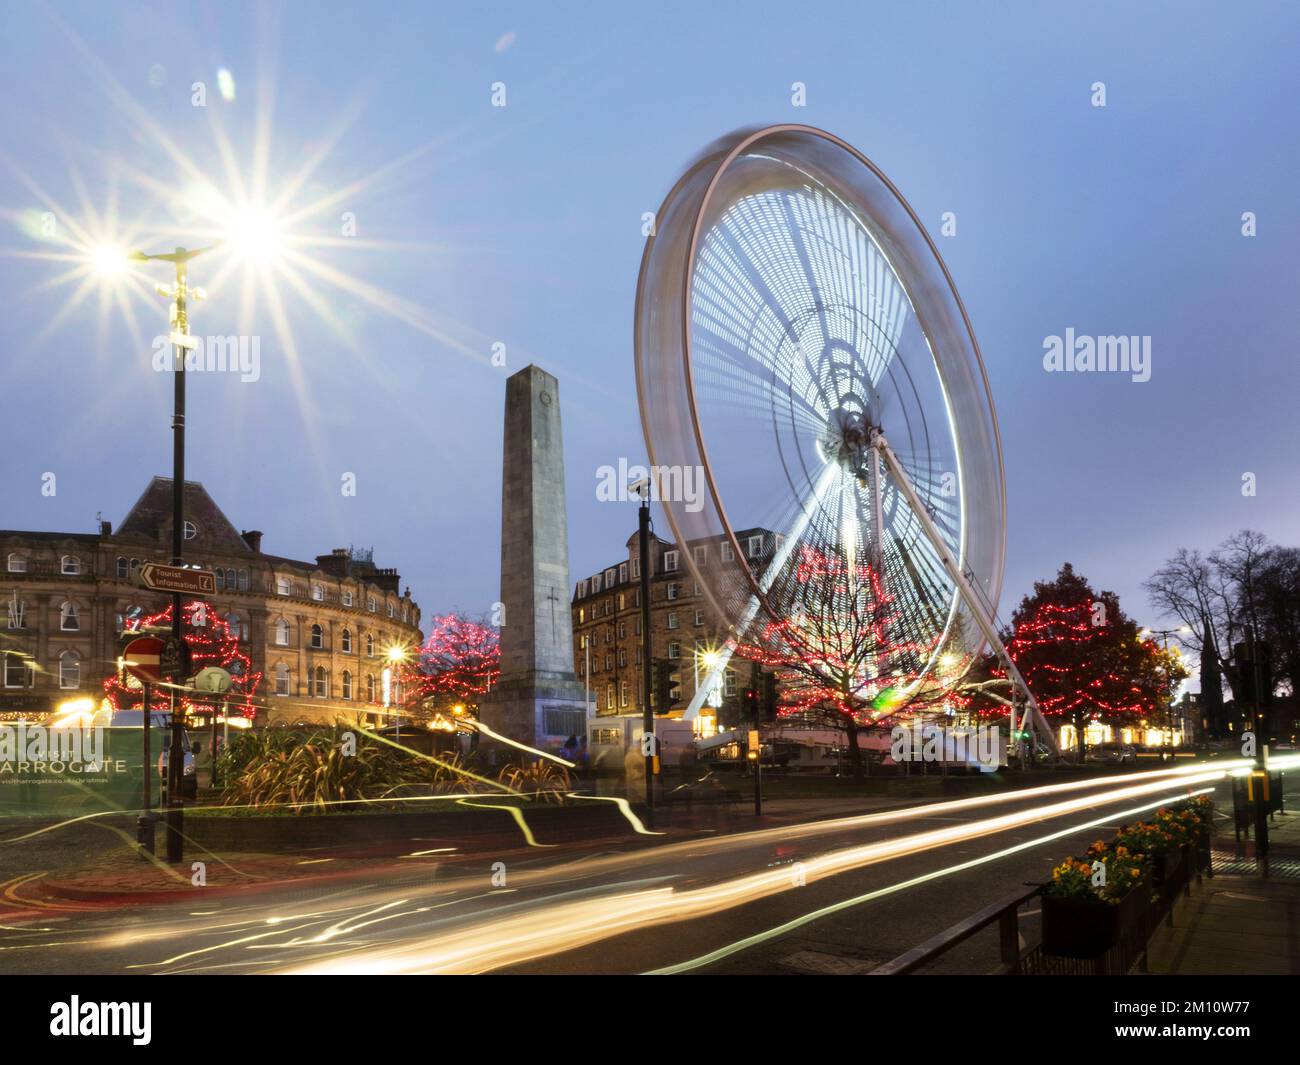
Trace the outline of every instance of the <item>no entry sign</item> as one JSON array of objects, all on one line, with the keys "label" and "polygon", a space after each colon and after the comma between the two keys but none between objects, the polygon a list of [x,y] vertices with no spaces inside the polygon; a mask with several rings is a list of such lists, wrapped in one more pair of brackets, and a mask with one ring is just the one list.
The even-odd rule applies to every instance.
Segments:
[{"label": "no entry sign", "polygon": [[158,638],[145,636],[135,638],[126,645],[122,657],[125,669],[143,683],[158,683],[162,678],[160,665],[164,642]]}]

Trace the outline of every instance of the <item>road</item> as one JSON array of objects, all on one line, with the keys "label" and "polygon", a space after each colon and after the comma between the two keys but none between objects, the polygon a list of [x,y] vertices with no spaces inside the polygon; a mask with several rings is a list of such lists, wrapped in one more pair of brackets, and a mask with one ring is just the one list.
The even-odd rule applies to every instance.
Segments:
[{"label": "road", "polygon": [[[0,911],[0,971],[11,973],[527,972],[531,973],[860,972],[902,952],[1028,882],[1043,882],[1055,863],[1148,809],[1199,788],[1216,788],[1216,804],[1230,803],[1226,785],[1213,778],[1222,768],[1184,764],[1179,773],[1148,769],[1025,791],[910,804],[900,809],[675,841],[604,841],[476,855],[412,852],[408,859],[343,875],[266,888],[250,896],[204,897],[200,888],[166,903],[113,908],[68,902],[16,903],[12,890]],[[978,936],[945,958],[940,971],[985,973],[993,964],[991,941]]]}]

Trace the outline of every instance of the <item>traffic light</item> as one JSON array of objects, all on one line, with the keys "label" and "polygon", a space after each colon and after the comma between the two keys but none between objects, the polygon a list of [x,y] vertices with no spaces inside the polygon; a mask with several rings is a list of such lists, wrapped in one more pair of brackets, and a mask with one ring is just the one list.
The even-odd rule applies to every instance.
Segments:
[{"label": "traffic light", "polygon": [[[1248,710],[1263,709],[1271,705],[1274,686],[1270,645],[1262,640],[1237,644],[1234,648],[1234,659],[1238,669],[1238,706]],[[1255,684],[1257,674],[1259,679],[1258,691]]]},{"label": "traffic light", "polygon": [[674,668],[672,661],[663,659],[655,659],[653,663],[652,683],[653,687],[653,703],[656,713],[668,713],[679,698],[679,683],[673,676]]},{"label": "traffic light", "polygon": [[771,722],[776,720],[779,696],[776,676],[770,672],[763,675],[762,682],[762,689],[761,708],[763,720]]},{"label": "traffic light", "polygon": [[762,693],[760,689],[762,682],[762,675],[758,662],[753,662],[751,666],[749,684],[743,693],[743,708],[744,720],[748,722],[757,723],[759,719],[760,701]]}]

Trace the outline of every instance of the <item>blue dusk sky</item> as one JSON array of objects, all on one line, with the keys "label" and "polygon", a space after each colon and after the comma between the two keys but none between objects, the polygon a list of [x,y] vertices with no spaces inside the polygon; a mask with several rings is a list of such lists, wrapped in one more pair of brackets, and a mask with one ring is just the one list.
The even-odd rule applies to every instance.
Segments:
[{"label": "blue dusk sky", "polygon": [[[124,284],[83,286],[66,240],[83,248],[124,236],[165,250],[204,213],[190,194],[206,180],[228,200],[286,199],[286,239],[312,266],[284,262],[266,277],[217,256],[195,263],[193,281],[211,290],[194,311],[193,333],[258,335],[259,378],[199,373],[190,378],[189,477],[203,482],[237,527],[264,529],[267,552],[306,559],[346,544],[374,547],[377,564],[397,567],[425,612],[485,613],[497,596],[504,377],[534,361],[561,380],[571,565],[575,580],[619,557],[636,521],[633,504],[597,502],[596,467],[644,456],[633,378],[632,323],[643,213],[655,209],[685,163],[716,137],[739,126],[793,121],[824,127],[855,145],[889,175],[937,239],[983,348],[1003,435],[1009,508],[1004,618],[1031,584],[1068,561],[1145,623],[1155,623],[1140,584],[1180,544],[1208,549],[1241,526],[1300,543],[1296,350],[1300,300],[1300,14],[1285,3],[519,3],[151,3],[7,3],[0,12],[0,330],[6,434],[2,528],[92,532],[96,512],[118,523],[153,475],[170,476],[170,380],[152,367],[151,341],[165,323],[165,301]],[[1151,336],[1151,378],[1043,371],[1044,337],[1075,332]],[[492,107],[492,83],[505,83],[508,106]],[[792,106],[791,83],[806,84],[806,107]],[[951,210],[958,233],[940,237],[940,217]],[[1241,235],[1245,211],[1257,216],[1257,236]],[[44,473],[57,474],[57,495],[41,494]],[[505,345],[506,370],[492,365],[493,344]],[[1257,494],[1242,495],[1242,474],[1255,474]],[[1107,106],[1090,105],[1100,80]]]}]

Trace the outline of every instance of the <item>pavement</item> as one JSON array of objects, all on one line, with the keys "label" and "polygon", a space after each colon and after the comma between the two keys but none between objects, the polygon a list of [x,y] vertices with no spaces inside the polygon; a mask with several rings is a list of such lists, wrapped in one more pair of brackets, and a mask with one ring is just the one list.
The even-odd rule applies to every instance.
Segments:
[{"label": "pavement", "polygon": [[1149,972],[1176,975],[1300,975],[1300,812],[1275,814],[1270,827],[1270,877],[1264,878],[1251,868],[1255,860],[1253,841],[1244,841],[1238,849],[1230,832],[1216,838],[1215,868],[1221,872],[1197,886],[1175,909],[1173,927],[1162,927],[1148,947]]}]

